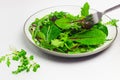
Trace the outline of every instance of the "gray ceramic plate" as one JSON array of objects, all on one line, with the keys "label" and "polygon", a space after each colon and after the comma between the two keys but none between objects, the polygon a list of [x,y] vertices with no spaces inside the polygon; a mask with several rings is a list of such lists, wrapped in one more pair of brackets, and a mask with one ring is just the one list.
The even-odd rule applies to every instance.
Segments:
[{"label": "gray ceramic plate", "polygon": [[[80,13],[80,8],[82,7],[78,6],[74,6],[70,5],[68,6],[60,6],[52,7],[44,9],[41,10],[35,13],[29,17],[26,21],[24,25],[24,32],[26,36],[29,41],[43,52],[46,53],[57,56],[64,57],[73,57],[71,58],[76,57],[80,57],[87,56],[95,54],[97,54],[97,53],[102,51],[107,48],[112,44],[115,39],[117,35],[117,27],[109,26],[108,27],[108,31],[109,31],[107,39],[111,39],[110,41],[106,41],[104,44],[92,51],[87,52],[83,53],[75,54],[69,54],[63,53],[52,51],[49,50],[41,47],[38,47],[32,39],[32,37],[29,31],[29,27],[31,23],[36,19],[34,18],[41,18],[46,15],[52,12],[57,11],[61,11],[68,12],[72,14],[76,15]],[[103,22],[111,21],[110,20],[110,18],[108,16],[104,15],[102,18]],[[92,9],[91,8],[90,13],[93,13],[97,11],[93,9]]]}]

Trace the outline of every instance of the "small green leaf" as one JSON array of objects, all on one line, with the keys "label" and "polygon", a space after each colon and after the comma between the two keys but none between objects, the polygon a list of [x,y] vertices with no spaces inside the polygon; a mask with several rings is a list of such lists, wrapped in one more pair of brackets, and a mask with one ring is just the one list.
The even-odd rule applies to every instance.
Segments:
[{"label": "small green leaf", "polygon": [[35,59],[34,58],[34,56],[32,55],[28,58],[31,60]]},{"label": "small green leaf", "polygon": [[30,64],[26,71],[27,72],[29,72],[32,67],[32,64]]},{"label": "small green leaf", "polygon": [[23,65],[19,65],[21,66],[18,66],[17,70],[11,72],[14,74],[17,74],[27,69],[28,67]]},{"label": "small green leaf", "polygon": [[63,42],[58,39],[55,39],[51,41],[51,45],[54,45],[56,47],[63,47],[64,46],[64,42]]},{"label": "small green leaf", "polygon": [[26,55],[26,51],[22,49],[20,49],[22,50],[18,52],[18,56],[21,57]]},{"label": "small green leaf", "polygon": [[37,68],[40,68],[40,65],[39,64],[35,64],[33,68],[34,73],[35,72],[39,69]]},{"label": "small green leaf", "polygon": [[21,61],[22,65],[26,65],[25,66],[29,64],[29,60],[27,59],[22,59]]},{"label": "small green leaf", "polygon": [[19,60],[19,56],[17,55],[16,55],[12,57],[12,60],[17,61]]},{"label": "small green leaf", "polygon": [[89,10],[90,6],[89,5],[87,1],[81,9],[81,16],[84,16],[85,17],[89,15]]},{"label": "small green leaf", "polygon": [[106,25],[117,26],[117,22],[120,20],[113,19],[112,20],[105,23]]},{"label": "small green leaf", "polygon": [[10,58],[8,56],[7,61],[6,63],[7,65],[9,67],[11,63],[10,62]]},{"label": "small green leaf", "polygon": [[44,33],[40,32],[39,30],[36,35],[38,39],[39,38],[45,40],[45,36]]},{"label": "small green leaf", "polygon": [[1,56],[3,57],[0,57],[0,63],[4,61],[5,61],[5,56]]}]

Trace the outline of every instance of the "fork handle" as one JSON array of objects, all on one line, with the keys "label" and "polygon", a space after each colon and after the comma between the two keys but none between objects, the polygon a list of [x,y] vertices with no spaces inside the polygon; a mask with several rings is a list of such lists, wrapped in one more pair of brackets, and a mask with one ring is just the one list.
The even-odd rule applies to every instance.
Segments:
[{"label": "fork handle", "polygon": [[117,5],[112,7],[104,11],[103,14],[105,14],[113,10],[120,8],[120,4]]}]

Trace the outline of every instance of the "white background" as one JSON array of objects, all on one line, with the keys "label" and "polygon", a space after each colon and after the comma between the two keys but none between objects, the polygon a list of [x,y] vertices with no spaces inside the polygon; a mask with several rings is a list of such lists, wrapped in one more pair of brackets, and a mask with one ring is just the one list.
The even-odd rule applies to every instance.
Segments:
[{"label": "white background", "polygon": [[[97,55],[85,58],[73,59],[66,59],[54,57],[52,57],[43,53],[42,53],[30,44],[25,38],[23,31],[23,26],[25,21],[30,15],[39,10],[42,9],[53,6],[60,5],[83,5],[86,1],[84,0],[0,0],[0,56],[5,55],[5,54],[10,52],[9,50],[9,46],[13,46],[19,49],[24,48],[28,53],[29,56],[31,54],[35,56],[35,61],[39,63],[42,67],[36,73],[32,72],[27,73],[25,72],[15,75],[11,74],[11,71],[15,69],[16,64],[14,62],[12,63],[10,68],[6,67],[5,63],[0,64],[0,80],[120,80],[120,27],[118,27],[119,32],[117,37],[115,41],[111,46],[111,47]],[[117,4],[120,4],[120,0],[87,0],[90,4],[92,9],[93,8],[102,11]],[[120,9],[113,11],[106,15],[108,15],[112,18],[120,19]],[[118,23],[118,26],[120,26],[120,23]]]}]

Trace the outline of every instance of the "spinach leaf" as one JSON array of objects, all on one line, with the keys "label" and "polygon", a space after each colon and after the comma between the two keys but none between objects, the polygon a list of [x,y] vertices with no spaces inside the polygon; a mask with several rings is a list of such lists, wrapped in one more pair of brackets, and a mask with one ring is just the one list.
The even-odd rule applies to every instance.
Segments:
[{"label": "spinach leaf", "polygon": [[48,26],[44,26],[41,30],[41,32],[45,35],[45,39],[48,43],[49,42],[54,39],[58,37],[61,32],[60,30],[55,24],[51,23],[52,24]]},{"label": "spinach leaf", "polygon": [[92,29],[83,33],[74,35],[75,36],[70,39],[72,39],[77,42],[78,42],[83,45],[98,45],[104,43],[104,42],[106,38],[106,34],[100,30],[98,29]]},{"label": "spinach leaf", "polygon": [[81,9],[81,16],[85,17],[89,15],[89,11],[90,7],[87,1]]}]

